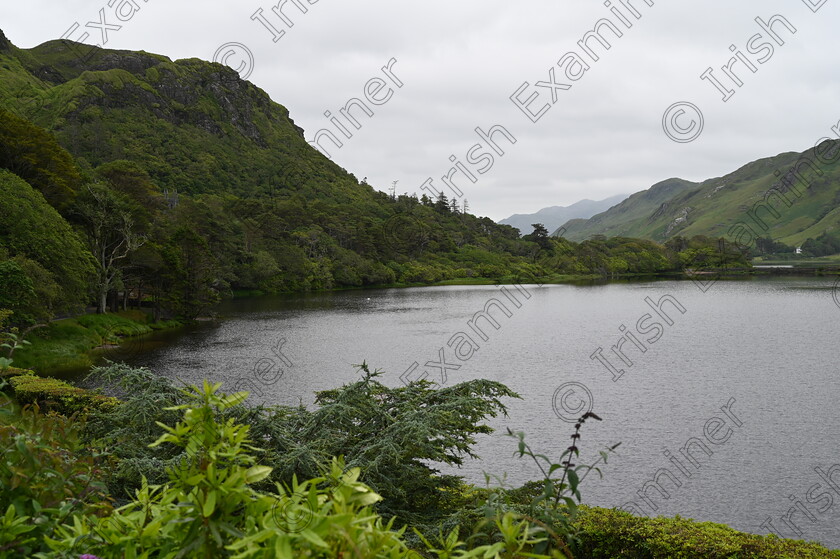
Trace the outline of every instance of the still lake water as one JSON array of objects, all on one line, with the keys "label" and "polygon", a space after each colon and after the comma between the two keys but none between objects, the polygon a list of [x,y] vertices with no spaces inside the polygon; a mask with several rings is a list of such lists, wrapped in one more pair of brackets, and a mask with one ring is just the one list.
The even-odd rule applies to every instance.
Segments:
[{"label": "still lake water", "polygon": [[[527,294],[507,285],[507,295],[496,286],[462,286],[327,293],[289,297],[268,297],[226,302],[221,311],[225,320],[168,335],[132,361],[163,375],[195,384],[205,378],[252,390],[252,400],[269,404],[312,405],[314,392],[356,380],[354,365],[363,361],[386,372],[383,383],[395,386],[414,361],[421,365],[408,376],[415,378],[427,371],[430,379],[442,383],[439,354],[443,349],[447,384],[483,377],[505,383],[523,397],[509,402],[509,416],[490,421],[498,432],[481,438],[476,449],[482,460],[469,461],[458,473],[472,483],[484,484],[484,472],[506,476],[514,486],[538,477],[535,465],[514,457],[515,441],[502,435],[506,427],[526,432],[533,449],[557,457],[570,442],[573,425],[560,418],[582,414],[589,406],[604,419],[584,425],[581,462],[593,462],[606,444],[623,443],[603,469],[603,479],[591,474],[581,487],[585,503],[610,507],[633,506],[638,514],[680,516],[723,523],[744,531],[813,540],[840,549],[840,382],[837,360],[839,307],[833,301],[833,279],[764,278],[715,283],[705,294],[691,281],[657,281],[586,286],[525,286]],[[504,304],[511,316],[494,309],[498,330],[482,319],[475,325],[487,338],[486,342],[467,323],[493,299]],[[467,361],[459,360],[447,342],[461,331],[480,347]],[[254,368],[278,378],[273,384],[259,383]],[[629,366],[611,350],[621,340]],[[663,303],[660,317],[646,301]],[[599,347],[606,365],[591,357]],[[461,352],[467,356],[470,348],[461,337]],[[625,371],[618,380],[608,366]],[[664,494],[650,483],[656,475]]]}]

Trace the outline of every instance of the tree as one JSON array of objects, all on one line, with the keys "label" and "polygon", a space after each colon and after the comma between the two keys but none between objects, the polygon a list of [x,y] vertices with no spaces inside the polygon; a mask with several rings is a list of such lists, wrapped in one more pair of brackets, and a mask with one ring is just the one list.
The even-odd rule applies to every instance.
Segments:
[{"label": "tree", "polygon": [[70,154],[60,146],[53,136],[45,130],[26,120],[21,118],[6,110],[0,109],[0,168],[4,168],[19,176],[42,193],[47,202],[59,211],[66,210],[74,198],[82,181],[78,170]]},{"label": "tree", "polygon": [[170,238],[162,251],[165,266],[163,274],[165,281],[165,299],[170,309],[180,316],[190,319],[194,319],[201,315],[206,309],[220,301],[219,266],[211,251],[205,238],[188,227],[180,227]]},{"label": "tree", "polygon": [[445,194],[441,191],[438,196],[434,206],[437,211],[444,214],[450,212],[449,201]]},{"label": "tree", "polygon": [[50,321],[61,308],[62,302],[62,287],[56,280],[54,275],[39,263],[22,255],[18,255],[13,260],[23,271],[32,282],[35,295],[25,311],[31,320],[41,322]]},{"label": "tree", "polygon": [[530,235],[526,235],[523,239],[537,243],[542,251],[550,251],[552,247],[551,241],[549,239],[549,233],[546,227],[541,223],[532,224],[533,231]]},{"label": "tree", "polygon": [[123,197],[101,184],[95,183],[87,186],[77,202],[75,212],[87,236],[88,244],[96,262],[97,276],[96,281],[97,313],[107,313],[107,298],[120,276],[122,262],[145,243],[145,238],[136,232],[133,218]]},{"label": "tree", "polygon": [[445,509],[446,487],[455,491],[461,480],[456,476],[441,476],[429,461],[461,466],[465,457],[474,457],[472,450],[477,434],[489,434],[494,430],[481,422],[488,418],[507,413],[501,398],[516,398],[520,397],[501,383],[485,380],[475,380],[435,389],[429,381],[414,382],[404,387],[390,388],[377,381],[380,371],[373,372],[363,363],[360,367],[363,376],[361,380],[341,388],[317,393],[318,410],[307,415],[293,437],[297,441],[292,448],[275,445],[272,460],[284,480],[294,475],[311,477],[317,471],[315,462],[300,461],[304,453],[313,456],[346,456],[348,467],[360,467],[365,474],[364,480],[385,497],[381,507],[384,512],[398,516],[402,519],[426,518]]},{"label": "tree", "polygon": [[142,213],[147,220],[148,214],[155,210],[162,210],[166,205],[166,200],[144,169],[135,162],[123,160],[117,160],[99,166],[96,170],[97,175],[103,178],[110,185],[113,190],[122,194],[134,202],[137,207],[133,213]]},{"label": "tree", "polygon": [[42,194],[20,178],[7,171],[0,171],[0,252],[6,251],[2,258],[13,258],[30,278],[38,295],[38,304],[52,312],[73,312],[86,302],[90,280],[95,273],[93,258],[77,234],[57,211],[47,203]]},{"label": "tree", "polygon": [[10,323],[17,326],[34,322],[33,307],[36,301],[36,294],[33,283],[22,268],[15,262],[10,260],[0,262],[0,309],[7,309],[12,312]]}]

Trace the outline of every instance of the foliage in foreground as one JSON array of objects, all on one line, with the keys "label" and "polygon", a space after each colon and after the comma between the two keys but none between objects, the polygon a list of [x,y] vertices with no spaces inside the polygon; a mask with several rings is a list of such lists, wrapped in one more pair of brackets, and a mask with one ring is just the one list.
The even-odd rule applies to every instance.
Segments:
[{"label": "foliage in foreground", "polygon": [[[317,476],[279,479],[262,447],[274,444],[263,423],[252,421],[261,411],[242,406],[247,393],[223,394],[218,384],[177,390],[160,378],[156,384],[127,397],[125,402],[104,414],[73,418],[41,413],[35,408],[18,409],[4,401],[0,413],[0,557],[73,558],[89,553],[101,559],[207,557],[258,558],[283,557],[364,558],[561,558],[743,558],[784,557],[807,559],[840,556],[817,545],[739,533],[724,526],[673,519],[636,518],[624,512],[580,507],[580,484],[597,465],[578,465],[582,424],[598,417],[588,412],[576,427],[570,445],[556,461],[531,450],[521,433],[507,433],[519,440],[518,456],[534,459],[542,469],[544,479],[517,489],[470,490],[477,498],[469,505],[449,491],[449,507],[460,501],[462,511],[421,525],[387,513],[387,496],[368,484],[370,454],[322,461]],[[140,441],[134,449],[141,457],[143,448],[167,457],[164,480],[155,483],[143,477],[127,500],[107,491],[119,463],[133,460],[118,456],[132,428]],[[368,371],[362,381],[328,393],[324,408],[335,398],[347,404],[344,418],[335,408],[327,415],[349,439],[356,430],[364,434],[365,423],[356,421],[375,410],[365,399],[368,391],[393,412],[393,399]],[[101,417],[127,418],[141,402],[148,404],[154,402],[133,424],[110,439],[91,435],[106,426]],[[107,372],[112,380],[123,378],[128,386],[142,378],[145,372],[114,365]],[[424,386],[414,386],[414,395],[435,391]],[[169,420],[155,422],[159,409]],[[363,405],[363,410],[351,410],[354,401]],[[397,422],[406,422],[406,416],[394,415]],[[294,411],[282,418],[294,421]],[[405,483],[398,475],[391,483]],[[409,448],[416,441],[402,441]]]},{"label": "foliage in foreground", "polygon": [[17,401],[22,404],[35,404],[42,405],[47,409],[68,416],[79,413],[85,414],[96,411],[104,411],[114,409],[118,403],[116,399],[74,386],[57,379],[40,377],[28,370],[22,371],[16,370],[6,376]]},{"label": "foliage in foreground", "polygon": [[108,512],[111,507],[97,462],[100,457],[88,451],[81,441],[81,424],[66,417],[54,414],[42,415],[37,407],[15,412],[10,401],[0,394],[4,399],[0,424],[0,442],[2,450],[0,457],[0,557],[33,557],[36,552],[45,549],[43,542],[62,524],[87,515],[94,516]]},{"label": "foliage in foreground", "polygon": [[[250,445],[249,428],[230,419],[219,421],[219,415],[245,400],[247,393],[225,395],[219,392],[220,385],[204,384],[202,390],[194,387],[184,393],[192,402],[171,408],[183,414],[176,426],[159,425],[165,432],[152,446],[173,445],[186,451],[185,459],[167,470],[169,481],[162,485],[149,485],[145,480],[131,502],[109,514],[96,515],[108,508],[103,495],[99,508],[83,509],[57,486],[50,487],[51,494],[57,494],[60,517],[43,530],[33,517],[42,512],[40,502],[44,497],[25,486],[23,498],[10,502],[0,525],[3,551],[41,558],[73,557],[84,552],[104,558],[162,557],[248,558],[299,557],[418,558],[422,556],[408,548],[402,538],[405,528],[395,529],[395,518],[386,522],[372,507],[382,498],[359,480],[360,468],[347,468],[341,458],[333,459],[322,476],[299,483],[295,477],[289,485],[276,483],[268,493],[251,487],[269,476],[272,468],[259,465],[254,455],[260,450]],[[508,513],[495,520],[502,541],[452,553],[429,551],[440,557],[516,557],[542,541],[530,524]],[[526,555],[533,557],[562,557],[559,553]]]},{"label": "foliage in foreground", "polygon": [[[428,461],[458,465],[469,455],[478,435],[493,432],[482,421],[507,412],[501,399],[518,396],[502,384],[484,380],[475,380],[435,389],[430,382],[420,381],[393,389],[377,381],[379,374],[362,365],[363,378],[340,388],[317,393],[318,408],[312,411],[304,407],[248,407],[240,404],[226,409],[223,416],[250,425],[252,437],[263,450],[259,462],[273,469],[272,482],[319,477],[320,466],[337,456],[345,456],[348,467],[362,467],[366,482],[384,497],[379,509],[408,521],[431,521],[449,512],[448,496],[461,490],[461,478],[441,475]],[[110,449],[121,461],[110,485],[113,493],[121,496],[138,488],[140,478],[144,476],[154,483],[164,483],[162,472],[175,461],[183,459],[184,452],[174,447],[148,447],[159,436],[154,422],[172,423],[177,419],[168,407],[186,403],[182,393],[167,381],[145,369],[134,369],[122,365],[94,368],[93,375],[96,383],[120,391],[126,396],[124,405],[91,420],[88,430],[90,440]]]}]

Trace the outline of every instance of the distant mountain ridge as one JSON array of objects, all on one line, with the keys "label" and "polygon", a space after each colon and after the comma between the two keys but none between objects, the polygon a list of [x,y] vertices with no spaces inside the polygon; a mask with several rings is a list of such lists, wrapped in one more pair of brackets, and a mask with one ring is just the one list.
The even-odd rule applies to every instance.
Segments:
[{"label": "distant mountain ridge", "polygon": [[722,177],[711,178],[699,183],[676,178],[668,179],[632,195],[622,202],[587,219],[573,219],[563,224],[562,236],[573,241],[581,241],[596,235],[644,238],[662,243],[676,236],[690,237],[696,235],[736,239],[745,244],[758,237],[768,237],[791,246],[799,245],[807,239],[840,228],[840,140],[828,140],[802,153],[788,152],[749,163]]},{"label": "distant mountain ridge", "polygon": [[607,236],[623,236],[622,231],[631,224],[657,211],[665,203],[677,194],[697,187],[699,184],[677,178],[671,178],[656,184],[647,189],[625,197],[622,201],[599,213],[584,219],[573,219],[560,225],[553,234],[558,234],[561,228],[566,228],[562,236],[570,239],[578,234],[579,229],[587,231],[594,228],[598,229],[598,233],[590,233],[587,237],[593,234],[601,234]]},{"label": "distant mountain ridge", "polygon": [[510,225],[519,229],[523,235],[532,233],[532,223],[543,223],[549,231],[553,231],[569,220],[580,218],[586,219],[606,210],[625,199],[628,195],[620,194],[598,201],[585,199],[568,206],[553,206],[544,208],[533,214],[515,214],[500,221],[500,224]]}]

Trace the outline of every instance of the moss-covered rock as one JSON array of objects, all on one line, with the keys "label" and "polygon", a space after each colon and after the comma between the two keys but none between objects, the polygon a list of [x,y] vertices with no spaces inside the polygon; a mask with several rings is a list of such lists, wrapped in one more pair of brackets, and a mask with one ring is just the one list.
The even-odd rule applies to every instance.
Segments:
[{"label": "moss-covered rock", "polygon": [[119,404],[119,400],[88,390],[73,386],[59,379],[38,377],[32,371],[25,371],[8,379],[14,393],[15,398],[21,405],[32,404],[38,404],[42,409],[46,409],[67,415],[71,415],[77,413],[86,414],[93,411],[106,411],[112,409]]},{"label": "moss-covered rock", "polygon": [[8,367],[0,369],[0,378],[10,379],[10,378],[27,374],[31,374],[32,372],[28,370],[12,367]]},{"label": "moss-covered rock", "polygon": [[773,535],[765,536],[743,533],[724,525],[707,522],[697,522],[684,518],[640,518],[616,509],[586,508],[576,524],[581,530],[582,549],[577,559],[606,559],[621,558],[644,559],[763,559],[778,558],[795,559],[840,558],[840,550],[829,550],[818,544],[779,538]]}]

